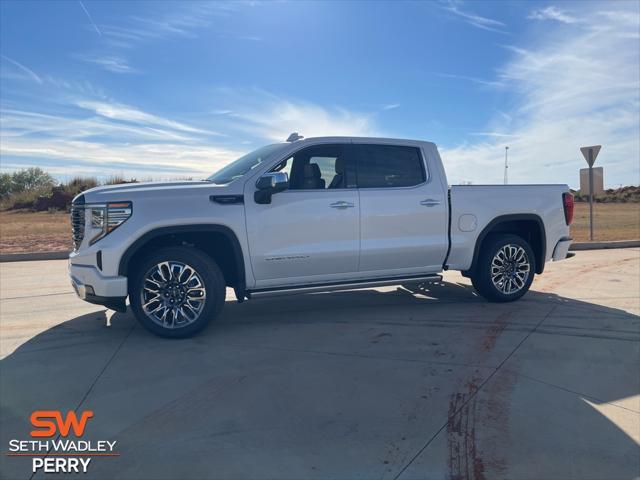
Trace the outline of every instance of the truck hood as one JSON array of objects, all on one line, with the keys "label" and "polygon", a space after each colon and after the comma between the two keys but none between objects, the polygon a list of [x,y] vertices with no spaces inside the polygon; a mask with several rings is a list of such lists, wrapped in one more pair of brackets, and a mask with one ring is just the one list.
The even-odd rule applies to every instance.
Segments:
[{"label": "truck hood", "polygon": [[90,189],[75,197],[74,202],[81,196],[84,196],[85,202],[90,203],[127,200],[138,197],[165,196],[175,195],[179,191],[187,190],[190,191],[205,188],[215,189],[220,191],[227,190],[230,185],[216,185],[207,181],[178,181],[176,182],[153,182],[133,183],[102,186]]}]

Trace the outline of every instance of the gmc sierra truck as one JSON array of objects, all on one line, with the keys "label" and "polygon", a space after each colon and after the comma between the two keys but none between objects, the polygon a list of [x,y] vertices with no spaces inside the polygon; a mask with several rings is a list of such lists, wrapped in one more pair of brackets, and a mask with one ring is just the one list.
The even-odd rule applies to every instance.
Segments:
[{"label": "gmc sierra truck", "polygon": [[138,183],[92,188],[75,197],[71,210],[74,249],[68,261],[72,284],[82,300],[126,312],[126,299],[141,325],[163,337],[187,337],[200,331],[218,315],[225,302],[226,286],[234,289],[238,302],[267,295],[288,294],[425,282],[436,279],[443,270],[455,269],[470,279],[476,291],[489,301],[504,302],[516,300],[527,292],[536,274],[542,274],[546,262],[566,259],[571,241],[569,229],[573,214],[573,198],[567,185],[506,185],[448,186],[443,165],[435,144],[423,141],[371,138],[328,137],[303,139],[295,133],[285,142],[262,147],[229,164],[205,180],[162,183]]}]

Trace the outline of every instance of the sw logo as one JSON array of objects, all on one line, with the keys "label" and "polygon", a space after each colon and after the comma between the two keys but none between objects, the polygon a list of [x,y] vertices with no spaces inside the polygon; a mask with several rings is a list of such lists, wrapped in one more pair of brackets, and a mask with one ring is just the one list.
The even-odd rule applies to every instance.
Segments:
[{"label": "sw logo", "polygon": [[30,432],[31,437],[54,437],[58,431],[61,436],[67,438],[71,429],[77,437],[81,437],[84,433],[88,419],[94,416],[93,411],[83,411],[79,419],[74,411],[68,411],[64,420],[61,411],[47,410],[39,410],[32,413],[30,417],[31,424],[36,428],[40,428],[42,430],[34,430]]},{"label": "sw logo", "polygon": [[31,440],[23,440],[13,439],[9,441],[9,452],[6,456],[25,457],[32,457],[32,472],[41,471],[45,473],[86,473],[93,456],[116,457],[120,454],[115,452],[116,440],[83,440],[78,437],[84,436],[88,421],[95,416],[93,411],[88,410],[77,414],[73,411],[62,412],[58,410],[36,410],[30,416],[30,421],[33,428],[30,432]]}]

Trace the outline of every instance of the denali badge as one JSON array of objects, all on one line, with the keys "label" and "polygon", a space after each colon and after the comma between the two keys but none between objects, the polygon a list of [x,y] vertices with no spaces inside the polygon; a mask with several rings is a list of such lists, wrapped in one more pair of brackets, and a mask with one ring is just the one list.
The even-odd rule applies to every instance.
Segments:
[{"label": "denali badge", "polygon": [[311,256],[307,255],[296,255],[294,256],[288,256],[272,257],[264,259],[267,261],[293,260],[296,260],[309,258]]}]

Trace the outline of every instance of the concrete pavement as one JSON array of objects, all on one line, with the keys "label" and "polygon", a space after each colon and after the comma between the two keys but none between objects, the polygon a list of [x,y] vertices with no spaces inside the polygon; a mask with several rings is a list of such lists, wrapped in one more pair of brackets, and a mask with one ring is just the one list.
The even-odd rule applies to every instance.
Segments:
[{"label": "concrete pavement", "polygon": [[[92,458],[89,478],[249,478],[253,479],[392,478],[530,478],[631,479],[640,474],[640,249],[578,252],[573,259],[549,265],[523,300],[507,305],[488,304],[476,296],[467,280],[456,273],[446,272],[443,284],[384,288],[257,300],[238,305],[230,295],[221,318],[198,337],[177,342],[156,338],[138,326],[130,313],[112,315],[110,328],[103,309],[80,301],[70,289],[64,261],[2,263],[0,272],[0,452],[7,452],[9,439],[29,439],[29,414],[35,409],[94,410],[84,438],[116,440],[119,457]],[[31,459],[1,456],[1,478],[30,478]]]}]

